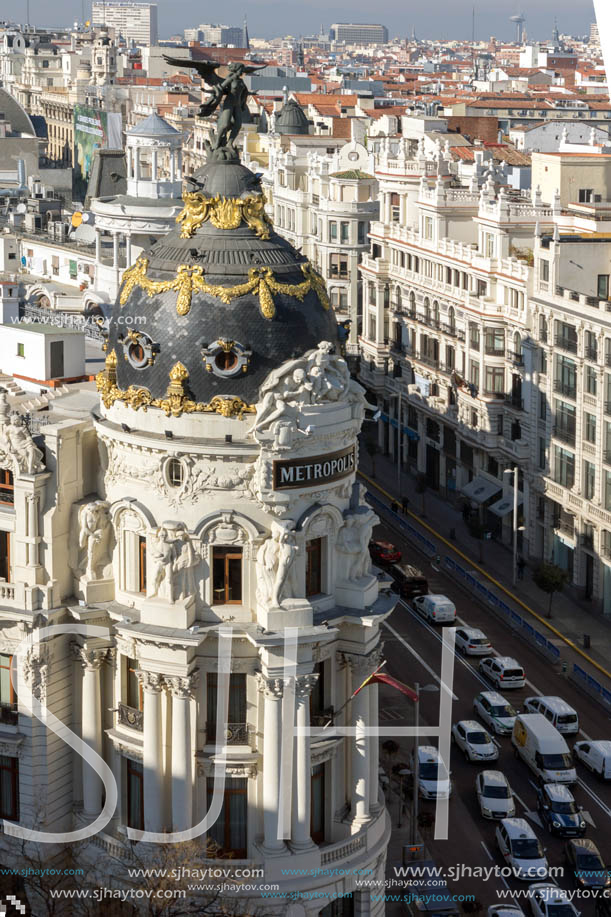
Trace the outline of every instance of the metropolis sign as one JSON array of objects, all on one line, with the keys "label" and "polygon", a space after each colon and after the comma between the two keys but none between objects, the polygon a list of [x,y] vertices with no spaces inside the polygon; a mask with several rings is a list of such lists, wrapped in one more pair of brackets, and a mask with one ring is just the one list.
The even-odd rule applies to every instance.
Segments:
[{"label": "metropolis sign", "polygon": [[356,467],[355,454],[355,449],[354,445],[346,449],[333,453],[320,456],[308,456],[301,459],[277,460],[273,461],[273,486],[274,490],[312,486],[329,483],[340,479],[354,472]]}]

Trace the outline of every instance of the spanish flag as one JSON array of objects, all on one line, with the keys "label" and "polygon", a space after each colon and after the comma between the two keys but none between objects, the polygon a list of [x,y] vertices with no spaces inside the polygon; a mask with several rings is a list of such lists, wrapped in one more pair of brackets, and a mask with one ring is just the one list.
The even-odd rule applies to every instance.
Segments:
[{"label": "spanish flag", "polygon": [[397,690],[408,697],[413,701],[418,700],[418,695],[409,687],[386,673],[380,671],[384,663],[362,682],[362,684],[353,692],[352,697],[354,697],[362,690],[369,685],[378,683],[387,685]]}]

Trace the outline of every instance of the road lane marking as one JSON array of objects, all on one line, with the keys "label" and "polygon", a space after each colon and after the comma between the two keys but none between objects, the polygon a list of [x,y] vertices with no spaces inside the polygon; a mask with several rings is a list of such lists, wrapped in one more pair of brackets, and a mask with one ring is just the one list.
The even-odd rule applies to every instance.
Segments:
[{"label": "road lane marking", "polygon": [[512,790],[513,795],[514,797],[519,803],[525,811],[528,811],[528,808],[520,796],[519,796]]},{"label": "road lane marking", "polygon": [[454,693],[443,686],[440,678],[435,672],[417,652],[413,647],[409,645],[399,633],[386,621],[382,625],[387,628],[395,638],[399,640],[404,647],[416,658],[431,676],[443,689],[448,691],[454,701],[458,701],[459,699]]},{"label": "road lane marking", "polygon": [[611,819],[611,810],[595,792],[584,782],[582,778],[578,778],[577,782],[599,806],[606,815]]},{"label": "road lane marking", "polygon": [[494,858],[484,841],[482,839],[481,843],[481,847],[482,846],[489,859],[492,861]]}]

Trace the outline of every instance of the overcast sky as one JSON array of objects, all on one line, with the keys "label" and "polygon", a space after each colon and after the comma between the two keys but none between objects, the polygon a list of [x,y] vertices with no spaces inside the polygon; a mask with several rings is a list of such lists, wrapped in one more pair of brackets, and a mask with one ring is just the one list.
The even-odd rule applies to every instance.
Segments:
[{"label": "overcast sky", "polygon": [[[467,38],[471,35],[473,0],[386,0],[283,0],[230,0],[208,3],[197,0],[158,0],[160,36],[166,37],[203,22],[223,22],[229,25],[239,25],[246,12],[251,36],[307,35],[317,31],[321,24],[326,28],[334,21],[383,22],[392,35],[407,36],[414,25],[418,37]],[[508,18],[517,12],[524,12],[527,17],[526,28],[529,36],[535,38],[548,37],[552,32],[554,16],[558,18],[559,31],[574,34],[586,34],[594,17],[592,0],[494,0],[476,0],[476,38],[487,38],[491,35],[509,39],[515,32]],[[30,0],[30,18],[33,23],[45,26],[62,25],[81,18],[82,0]],[[16,17],[17,9],[26,6],[11,0],[0,0],[0,19]],[[86,16],[90,16],[90,0],[83,0]]]}]

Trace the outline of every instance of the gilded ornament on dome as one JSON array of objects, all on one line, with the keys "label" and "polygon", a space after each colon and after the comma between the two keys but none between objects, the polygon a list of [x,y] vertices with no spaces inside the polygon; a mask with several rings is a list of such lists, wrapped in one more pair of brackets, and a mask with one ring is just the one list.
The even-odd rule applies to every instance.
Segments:
[{"label": "gilded ornament on dome", "polygon": [[242,198],[229,198],[219,195],[209,198],[205,197],[201,192],[184,192],[183,197],[184,206],[175,221],[182,224],[180,237],[184,239],[191,238],[202,224],[209,220],[217,228],[223,230],[235,230],[244,221],[259,239],[269,240],[271,223],[265,211],[265,194],[247,196]]},{"label": "gilded ornament on dome", "polygon": [[324,281],[309,262],[300,264],[305,280],[298,284],[282,283],[276,280],[270,267],[254,267],[249,270],[248,280],[232,287],[210,284],[205,279],[202,266],[186,265],[179,265],[175,277],[169,280],[153,280],[147,276],[148,258],[140,256],[134,265],[125,271],[119,299],[121,306],[125,305],[130,295],[136,287],[141,289],[150,297],[162,292],[173,291],[178,293],[176,306],[177,314],[183,316],[189,313],[194,291],[219,298],[224,304],[229,304],[236,298],[250,294],[258,295],[260,311],[264,318],[272,320],[276,313],[274,295],[292,296],[302,301],[311,290],[315,292],[323,308],[328,311],[330,304]]}]

